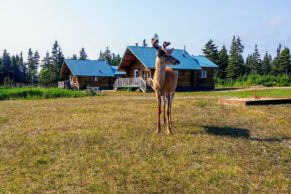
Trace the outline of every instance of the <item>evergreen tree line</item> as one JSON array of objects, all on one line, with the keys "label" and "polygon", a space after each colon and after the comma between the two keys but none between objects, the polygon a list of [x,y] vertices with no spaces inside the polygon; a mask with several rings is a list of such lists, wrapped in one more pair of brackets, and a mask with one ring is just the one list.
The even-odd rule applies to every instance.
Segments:
[{"label": "evergreen tree line", "polygon": [[[116,54],[110,51],[109,47],[106,47],[104,51],[100,51],[99,55],[98,60],[102,60],[106,61],[109,65],[114,66],[116,66],[120,64],[121,58],[119,54],[116,55]],[[85,48],[81,48],[81,49],[79,53],[79,57],[75,54],[74,53],[71,59],[76,60],[87,60],[89,59],[87,54],[86,53]]]},{"label": "evergreen tree line", "polygon": [[258,75],[259,76],[271,76],[275,77],[282,76],[287,76],[290,80],[291,76],[291,62],[290,49],[286,47],[283,49],[280,43],[278,47],[276,55],[274,58],[266,51],[262,58],[257,45],[255,45],[254,51],[246,57],[245,60],[243,56],[244,46],[241,41],[240,37],[236,37],[234,36],[231,43],[230,49],[228,52],[224,44],[219,51],[213,40],[210,39],[202,50],[205,56],[207,57],[219,66],[219,67],[216,73],[216,80],[227,82],[234,82],[237,80],[242,80],[243,77]]},{"label": "evergreen tree line", "polygon": [[[273,76],[280,76],[284,75],[290,78],[291,74],[291,64],[290,49],[286,47],[284,48],[280,45],[278,46],[276,55],[274,58],[266,51],[262,58],[257,45],[255,45],[254,51],[244,59],[243,55],[244,47],[239,36],[238,38],[234,36],[229,51],[226,48],[224,44],[220,51],[211,38],[202,50],[203,54],[219,66],[215,76],[217,81],[228,82],[234,82],[250,75]],[[53,86],[57,84],[57,81],[61,79],[60,74],[61,68],[64,60],[64,56],[61,48],[57,41],[55,41],[51,50],[51,52],[47,52],[44,58],[40,61],[40,56],[37,50],[33,51],[32,49],[28,49],[28,56],[26,62],[24,61],[22,53],[10,56],[10,55],[5,49],[0,59],[0,84],[6,84],[19,83],[32,84],[39,83],[46,86]],[[109,64],[114,66],[119,64],[121,60],[121,56],[110,51],[109,47],[106,47],[104,51],[100,51],[98,60],[104,60]],[[70,59],[88,60],[85,48],[81,48],[78,57],[75,53]],[[142,46],[146,47],[147,45],[146,40],[143,39]]]},{"label": "evergreen tree line", "polygon": [[119,54],[117,54],[117,55],[109,50],[109,46],[108,48],[107,46],[104,52],[102,51],[100,51],[99,58],[97,59],[102,60],[104,60],[109,64],[113,66],[115,66],[119,65],[119,64],[121,60],[121,58]]},{"label": "evergreen tree line", "polygon": [[[24,61],[22,53],[10,56],[6,49],[0,57],[0,84],[10,85],[14,85],[17,83],[34,85],[32,84],[40,84],[44,86],[55,86],[60,79],[61,81],[61,74],[60,76],[61,69],[64,59],[65,59],[61,48],[58,42],[55,41],[51,50],[51,52],[47,52],[44,58],[40,61],[40,56],[38,50],[34,51],[30,48],[28,51],[28,56],[26,61]],[[120,55],[114,53],[109,50],[109,47],[106,47],[105,51],[100,51],[99,60],[105,60],[109,64],[114,66],[119,64],[121,60]],[[78,57],[75,53],[70,59],[81,60],[87,60],[88,58],[86,53],[85,48],[81,48]]]}]

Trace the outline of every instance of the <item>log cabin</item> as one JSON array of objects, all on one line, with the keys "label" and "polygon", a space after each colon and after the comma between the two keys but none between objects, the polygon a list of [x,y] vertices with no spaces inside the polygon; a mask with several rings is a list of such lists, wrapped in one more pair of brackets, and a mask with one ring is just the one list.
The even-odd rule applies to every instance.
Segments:
[{"label": "log cabin", "polygon": [[193,59],[197,61],[201,68],[201,70],[195,73],[199,73],[196,76],[196,90],[211,90],[215,89],[214,72],[215,74],[216,69],[218,69],[218,66],[206,57],[204,56],[193,56]]},{"label": "log cabin", "polygon": [[60,88],[84,89],[92,88],[105,89],[112,89],[113,82],[115,81],[115,75],[120,77],[124,76],[122,72],[116,71],[117,68],[111,67],[107,62],[100,60],[64,60],[61,71],[61,75],[64,81],[58,83]]},{"label": "log cabin", "polygon": [[[155,70],[156,49],[150,47],[128,46],[118,68],[119,71],[124,71],[126,74],[126,78],[120,78],[115,81],[113,88],[116,90],[120,88],[131,87],[140,89],[145,92],[151,89],[150,87],[151,83]],[[178,72],[178,80],[177,91],[186,91],[205,90],[209,90],[214,89],[214,71],[218,66],[212,62],[206,57],[202,56],[192,56],[184,49],[174,49],[172,55],[181,62],[179,65],[171,66],[174,70]]]}]

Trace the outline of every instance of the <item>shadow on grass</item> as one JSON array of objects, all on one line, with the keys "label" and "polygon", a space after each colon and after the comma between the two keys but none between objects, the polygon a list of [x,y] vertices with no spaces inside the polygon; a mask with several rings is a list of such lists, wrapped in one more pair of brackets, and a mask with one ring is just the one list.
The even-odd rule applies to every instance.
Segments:
[{"label": "shadow on grass", "polygon": [[203,126],[203,129],[204,127],[206,133],[213,135],[220,136],[226,136],[234,138],[241,138],[248,139],[253,141],[264,142],[281,142],[284,140],[289,140],[290,138],[271,137],[265,137],[267,138],[261,137],[251,137],[249,129],[241,128],[222,127],[207,126]]},{"label": "shadow on grass", "polygon": [[235,138],[250,138],[250,133],[248,129],[241,128],[237,128],[221,127],[204,126],[205,130],[205,132],[212,135],[223,136],[227,136]]}]

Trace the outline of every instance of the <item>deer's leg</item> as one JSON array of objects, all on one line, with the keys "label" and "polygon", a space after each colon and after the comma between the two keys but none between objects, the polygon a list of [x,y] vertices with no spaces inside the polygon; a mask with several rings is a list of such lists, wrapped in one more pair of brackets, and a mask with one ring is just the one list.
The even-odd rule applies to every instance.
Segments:
[{"label": "deer's leg", "polygon": [[157,91],[156,96],[158,104],[158,115],[157,124],[157,128],[156,133],[160,133],[161,129],[160,117],[161,111],[161,96]]},{"label": "deer's leg", "polygon": [[174,96],[174,93],[170,95],[170,126],[172,130],[172,104]]},{"label": "deer's leg", "polygon": [[170,113],[170,94],[168,94],[167,97],[167,107],[166,105],[167,118],[168,122],[167,125],[168,123],[167,128],[167,133],[168,135],[171,134],[172,130],[171,132],[171,128]]},{"label": "deer's leg", "polygon": [[166,102],[167,104],[166,96],[161,97],[163,98],[163,126],[167,125],[166,124]]}]

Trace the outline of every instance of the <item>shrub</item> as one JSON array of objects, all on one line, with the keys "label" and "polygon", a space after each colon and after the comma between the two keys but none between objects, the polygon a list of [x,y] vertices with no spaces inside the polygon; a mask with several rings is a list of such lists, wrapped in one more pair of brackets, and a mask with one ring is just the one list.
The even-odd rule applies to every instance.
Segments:
[{"label": "shrub", "polygon": [[0,100],[17,99],[46,99],[51,98],[70,97],[77,97],[92,96],[96,95],[94,92],[94,94],[90,92],[88,93],[81,91],[68,90],[64,89],[52,88],[13,88],[9,89],[5,88],[0,89]]},{"label": "shrub", "polygon": [[247,76],[243,76],[238,78],[234,81],[230,80],[225,80],[215,79],[216,85],[225,87],[234,86],[238,87],[247,86],[261,85],[269,87],[274,86],[291,86],[291,77],[290,77],[286,75],[280,75],[276,76],[272,75],[265,75],[251,74]]}]

